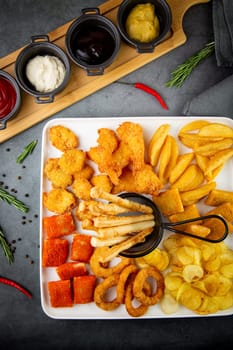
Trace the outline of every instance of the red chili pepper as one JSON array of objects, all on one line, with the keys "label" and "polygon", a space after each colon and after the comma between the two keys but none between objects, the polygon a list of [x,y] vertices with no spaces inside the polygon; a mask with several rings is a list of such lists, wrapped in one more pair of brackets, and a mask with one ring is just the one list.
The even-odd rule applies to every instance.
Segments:
[{"label": "red chili pepper", "polygon": [[166,103],[162,97],[157,91],[146,85],[138,82],[134,84],[134,86],[135,88],[140,89],[144,91],[149,94],[150,94],[155,97],[164,109],[168,110],[168,107]]},{"label": "red chili pepper", "polygon": [[2,283],[8,285],[17,289],[27,296],[27,297],[32,298],[32,297],[31,293],[19,284],[16,282],[7,278],[0,277],[0,283]]}]

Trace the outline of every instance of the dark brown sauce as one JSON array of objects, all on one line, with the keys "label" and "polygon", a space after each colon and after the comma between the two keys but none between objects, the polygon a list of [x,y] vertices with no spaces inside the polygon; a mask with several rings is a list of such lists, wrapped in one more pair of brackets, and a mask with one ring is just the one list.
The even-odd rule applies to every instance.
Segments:
[{"label": "dark brown sauce", "polygon": [[107,60],[111,57],[114,51],[115,47],[115,43],[113,38],[109,32],[103,28],[99,27],[97,28],[91,28],[80,30],[73,42],[73,51],[76,57],[81,60],[91,65],[101,64]]}]

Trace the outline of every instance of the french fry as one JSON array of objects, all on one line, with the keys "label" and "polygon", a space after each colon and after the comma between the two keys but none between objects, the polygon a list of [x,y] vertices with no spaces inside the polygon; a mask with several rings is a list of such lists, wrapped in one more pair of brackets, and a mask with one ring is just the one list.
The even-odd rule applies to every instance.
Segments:
[{"label": "french fry", "polygon": [[173,169],[171,171],[169,178],[169,182],[172,184],[182,175],[185,170],[189,165],[193,159],[194,157],[194,153],[185,153],[187,154],[180,155],[177,160],[177,162]]},{"label": "french fry", "polygon": [[207,144],[195,147],[194,148],[194,152],[201,155],[206,156],[212,156],[217,152],[232,147],[233,143],[233,138],[224,138],[224,139],[219,141],[208,143]]},{"label": "french fry", "polygon": [[223,190],[213,189],[209,194],[205,201],[205,204],[211,206],[217,206],[225,202],[233,202],[233,191],[229,191]]},{"label": "french fry", "polygon": [[97,228],[106,227],[110,227],[124,225],[132,224],[138,222],[144,222],[155,219],[153,214],[146,214],[144,215],[122,216],[98,216],[100,217],[93,218],[94,226]]},{"label": "french fry", "polygon": [[171,186],[173,188],[177,188],[180,192],[187,191],[193,190],[202,184],[204,180],[204,175],[201,169],[195,164],[191,164],[178,179],[178,180],[174,182]]},{"label": "french fry", "polygon": [[118,205],[126,208],[130,210],[135,211],[141,212],[149,214],[153,211],[151,207],[132,201],[128,200],[129,199],[124,199],[115,195],[105,192],[99,188],[97,187],[93,187],[90,192],[91,197],[94,198],[99,198],[107,200]]},{"label": "french fry", "polygon": [[154,220],[150,220],[148,221],[135,223],[133,224],[129,224],[111,227],[100,228],[97,230],[99,238],[109,238],[113,237],[122,236],[139,232],[148,228],[152,228],[155,224],[155,222]]},{"label": "french fry", "polygon": [[206,170],[205,171],[205,175],[217,168],[223,164],[225,164],[229,159],[233,157],[233,149],[227,149],[218,152],[210,159]]},{"label": "french fry", "polygon": [[172,147],[171,139],[172,138],[168,135],[165,140],[164,145],[163,145],[160,153],[158,171],[158,175],[161,182],[164,183],[166,182],[166,169],[170,161],[171,153],[172,155],[172,150],[171,145]]},{"label": "french fry", "polygon": [[184,125],[180,130],[178,135],[182,133],[187,133],[187,132],[201,129],[202,127],[210,124],[211,123],[205,120],[196,120],[194,121],[193,121]]},{"label": "french fry", "polygon": [[233,128],[221,123],[211,123],[211,124],[204,126],[200,129],[198,134],[201,136],[209,137],[210,136],[226,138],[233,138]]},{"label": "french fry", "polygon": [[169,128],[170,130],[170,125],[168,124],[163,124],[156,130],[151,139],[149,143],[148,152],[149,162],[153,167],[157,166],[161,149],[163,145],[168,134]]},{"label": "french fry", "polygon": [[102,247],[106,246],[110,247],[111,246],[119,243],[129,238],[128,236],[123,236],[115,237],[107,239],[102,239],[93,236],[91,239],[91,245],[94,247]]},{"label": "french fry", "polygon": [[202,198],[208,195],[210,191],[214,189],[216,187],[216,183],[215,182],[211,182],[206,184],[205,184],[193,190],[189,191],[183,192],[180,194],[182,202],[184,206],[190,205],[196,203]]},{"label": "french fry", "polygon": [[152,232],[152,228],[149,228],[145,229],[135,235],[120,243],[113,246],[114,247],[109,248],[105,255],[102,255],[100,258],[101,262],[103,263],[111,261],[111,260],[117,256],[122,252],[130,248],[136,244],[144,241],[145,238]]}]

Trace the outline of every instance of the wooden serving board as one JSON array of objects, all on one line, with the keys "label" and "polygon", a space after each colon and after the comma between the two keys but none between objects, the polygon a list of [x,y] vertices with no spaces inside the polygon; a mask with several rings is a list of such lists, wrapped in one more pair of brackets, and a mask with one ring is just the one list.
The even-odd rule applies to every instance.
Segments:
[{"label": "wooden serving board", "polygon": [[[138,54],[135,49],[131,47],[122,41],[121,47],[118,55],[112,64],[105,69],[104,75],[100,76],[87,76],[85,70],[71,63],[71,74],[69,82],[65,89],[60,94],[56,95],[53,103],[43,104],[36,104],[33,96],[22,91],[22,105],[17,115],[7,123],[7,128],[0,131],[0,143],[1,143],[67,107],[126,75],[170,51],[183,44],[186,40],[186,36],[183,30],[182,23],[185,12],[193,5],[208,2],[211,0],[167,0],[171,8],[172,14],[172,27],[170,35],[156,47],[153,53]],[[122,1],[120,0],[109,0],[99,6],[100,12],[116,24],[116,20],[118,8]],[[48,33],[51,42],[53,42],[65,51],[65,36],[69,26],[73,20]],[[23,48],[22,48],[0,59],[0,69],[4,70],[14,76],[15,62],[17,57]],[[43,33],[34,33],[37,34],[45,34]]]}]

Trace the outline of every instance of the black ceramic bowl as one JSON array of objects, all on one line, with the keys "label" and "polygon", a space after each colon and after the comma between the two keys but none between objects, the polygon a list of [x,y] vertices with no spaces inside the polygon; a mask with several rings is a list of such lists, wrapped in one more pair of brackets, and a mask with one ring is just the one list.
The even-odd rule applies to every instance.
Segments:
[{"label": "black ceramic bowl", "polygon": [[[168,4],[165,0],[124,0],[119,7],[117,15],[117,21],[119,30],[123,38],[127,43],[136,48],[138,53],[148,53],[153,52],[155,48],[164,38],[169,32],[171,28],[172,17],[170,8]],[[128,16],[130,12],[136,5],[145,3],[150,3],[154,4],[156,14],[159,20],[160,26],[160,32],[158,37],[151,41],[147,43],[142,43],[130,38],[126,30],[125,24]]]},{"label": "black ceramic bowl", "polygon": [[118,53],[120,46],[121,39],[117,28],[109,19],[102,15],[100,13],[98,8],[86,8],[82,10],[82,15],[71,24],[66,34],[66,47],[68,55],[75,64],[85,69],[88,75],[103,75],[105,67],[110,65]]},{"label": "black ceramic bowl", "polygon": [[0,93],[0,97],[1,101],[0,106],[0,130],[2,130],[6,128],[7,124],[8,121],[14,117],[17,113],[21,105],[21,94],[20,89],[15,79],[8,73],[2,70],[0,70],[0,79],[6,80],[6,82],[10,84],[10,88],[12,88],[11,92],[13,92],[15,102],[13,106],[7,114],[4,114],[3,107],[4,109],[4,105],[2,107],[2,103],[5,104],[4,99],[6,99],[6,103],[9,103],[10,98],[7,96],[7,92],[3,92],[4,96],[4,98],[1,97],[1,90]]},{"label": "black ceramic bowl", "polygon": [[[54,96],[65,88],[69,80],[70,74],[70,65],[69,60],[67,56],[63,50],[56,45],[50,42],[48,35],[40,35],[36,36],[31,36],[31,43],[22,50],[18,56],[16,60],[15,67],[15,72],[17,80],[21,88],[29,94],[35,96],[35,103],[49,103],[54,101]],[[66,71],[64,79],[62,83],[56,88],[52,91],[48,92],[38,92],[32,84],[28,80],[26,76],[26,67],[30,59],[31,59],[38,55],[44,56],[47,55],[54,56],[61,60],[64,65]]]}]

